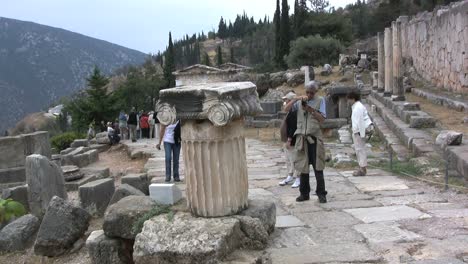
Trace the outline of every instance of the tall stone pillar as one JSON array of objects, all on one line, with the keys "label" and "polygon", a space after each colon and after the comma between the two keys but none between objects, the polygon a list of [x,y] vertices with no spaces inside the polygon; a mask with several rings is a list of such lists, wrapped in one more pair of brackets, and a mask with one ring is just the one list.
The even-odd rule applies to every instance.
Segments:
[{"label": "tall stone pillar", "polygon": [[392,59],[393,48],[392,29],[390,28],[385,28],[384,44],[385,62],[385,79],[384,96],[391,96],[393,91],[393,57]]},{"label": "tall stone pillar", "polygon": [[377,90],[379,93],[383,93],[385,89],[384,90],[385,84],[385,60],[384,39],[384,35],[382,32],[378,32],[378,86]]},{"label": "tall stone pillar", "polygon": [[243,120],[244,116],[257,114],[262,112],[255,86],[252,82],[244,82],[240,83],[215,83],[179,88],[167,89],[160,92],[160,99],[157,104],[158,118],[163,125],[169,125],[180,119],[182,131],[182,143],[187,187],[186,191],[188,207],[194,215],[204,217],[218,217],[236,214],[248,207],[248,179]]},{"label": "tall stone pillar", "polygon": [[392,21],[392,26],[393,51],[392,55],[393,59],[393,93],[392,100],[397,101],[404,101],[405,99],[403,83],[403,77],[402,56],[401,33],[401,22],[397,21]]}]

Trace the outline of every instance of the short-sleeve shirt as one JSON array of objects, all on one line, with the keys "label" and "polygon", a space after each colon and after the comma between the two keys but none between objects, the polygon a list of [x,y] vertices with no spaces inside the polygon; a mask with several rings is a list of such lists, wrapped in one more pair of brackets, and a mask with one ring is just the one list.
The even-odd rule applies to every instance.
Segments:
[{"label": "short-sleeve shirt", "polygon": [[[319,110],[323,117],[326,118],[326,109],[325,100],[326,99],[322,98],[321,99]],[[296,111],[301,107],[302,101],[298,100],[293,106],[292,111]],[[310,107],[314,107],[316,104],[316,100],[318,100],[321,98],[315,98],[311,100],[306,101],[308,102],[307,103]]]}]

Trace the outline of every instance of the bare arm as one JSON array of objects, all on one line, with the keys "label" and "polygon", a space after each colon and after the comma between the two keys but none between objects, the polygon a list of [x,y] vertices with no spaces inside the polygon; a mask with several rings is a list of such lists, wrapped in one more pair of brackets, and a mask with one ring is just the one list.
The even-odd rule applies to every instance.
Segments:
[{"label": "bare arm", "polygon": [[298,96],[300,97],[297,97],[289,102],[285,107],[284,110],[285,112],[289,112],[293,107],[296,102],[303,99],[305,97]]},{"label": "bare arm", "polygon": [[160,146],[162,142],[165,132],[166,128],[166,126],[161,124],[160,127],[160,134],[159,141],[158,145]]}]

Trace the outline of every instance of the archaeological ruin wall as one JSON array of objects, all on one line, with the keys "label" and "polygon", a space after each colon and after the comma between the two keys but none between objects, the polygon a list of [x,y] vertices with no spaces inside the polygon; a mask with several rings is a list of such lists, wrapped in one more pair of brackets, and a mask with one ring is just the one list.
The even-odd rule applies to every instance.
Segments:
[{"label": "archaeological ruin wall", "polygon": [[426,12],[420,13],[410,20],[401,18],[402,50],[403,57],[412,59],[413,65],[415,69],[421,77],[430,82],[439,88],[450,91],[468,94],[468,0],[464,0],[439,9],[432,12]]}]

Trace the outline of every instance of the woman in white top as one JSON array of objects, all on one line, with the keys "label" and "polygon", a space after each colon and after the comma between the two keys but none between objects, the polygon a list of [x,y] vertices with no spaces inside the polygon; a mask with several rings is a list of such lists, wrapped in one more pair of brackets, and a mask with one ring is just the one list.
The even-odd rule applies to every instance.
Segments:
[{"label": "woman in white top", "polygon": [[366,134],[373,132],[373,127],[372,122],[364,105],[360,102],[361,98],[359,91],[353,91],[348,94],[347,98],[349,103],[352,104],[352,114],[351,118],[352,124],[352,135],[354,143],[354,147],[359,165],[359,169],[353,173],[353,176],[365,176],[367,173],[367,163]]},{"label": "woman in white top", "polygon": [[166,174],[165,181],[170,183],[171,179],[171,162],[173,166],[173,178],[175,182],[180,182],[179,169],[179,161],[181,146],[181,136],[180,121],[176,121],[175,123],[170,125],[166,126],[161,125],[160,135],[165,135],[159,139],[159,144],[156,146],[159,151],[161,148],[161,142],[164,141],[165,158]]}]

